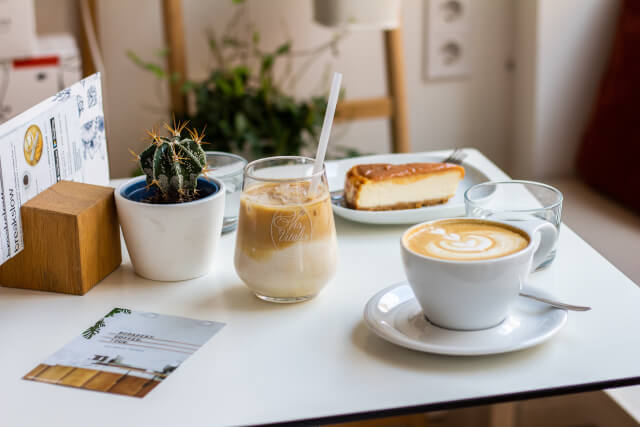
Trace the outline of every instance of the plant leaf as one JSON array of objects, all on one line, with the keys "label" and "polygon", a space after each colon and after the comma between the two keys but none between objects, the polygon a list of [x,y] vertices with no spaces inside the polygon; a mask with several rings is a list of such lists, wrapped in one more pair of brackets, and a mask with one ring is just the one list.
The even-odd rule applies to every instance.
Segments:
[{"label": "plant leaf", "polygon": [[261,66],[261,74],[263,74],[267,72],[272,68],[274,61],[274,56],[270,54],[266,54],[262,59]]},{"label": "plant leaf", "polygon": [[116,314],[122,313],[127,314],[131,314],[131,310],[123,308],[114,308],[108,313],[103,317],[105,318],[112,317]]},{"label": "plant leaf", "polygon": [[129,50],[125,52],[129,58],[137,65],[144,69],[153,73],[157,77],[162,79],[167,77],[167,74],[164,69],[160,66],[156,64],[149,62],[144,61],[132,51]]},{"label": "plant leaf", "polygon": [[281,55],[289,52],[291,47],[291,42],[288,41],[277,48],[275,52],[275,55]]},{"label": "plant leaf", "polygon": [[234,94],[237,96],[241,96],[244,94],[245,90],[244,86],[244,82],[240,74],[234,71],[233,76],[233,82]]},{"label": "plant leaf", "polygon": [[234,120],[235,128],[238,133],[241,134],[248,128],[248,122],[246,117],[243,113],[239,112],[238,111],[235,115]]},{"label": "plant leaf", "polygon": [[100,332],[101,328],[105,326],[104,318],[99,320],[92,326],[85,330],[82,334],[82,336],[86,339],[90,339],[94,336]]},{"label": "plant leaf", "polygon": [[184,82],[183,83],[181,87],[181,92],[183,93],[187,93],[195,89],[197,83],[196,83],[192,81],[188,80]]},{"label": "plant leaf", "polygon": [[168,48],[162,48],[164,49],[160,49],[155,52],[155,55],[160,58],[165,58],[169,55],[170,51],[170,49]]},{"label": "plant leaf", "polygon": [[222,76],[218,76],[220,77],[216,78],[215,83],[216,87],[220,89],[223,93],[224,95],[228,95],[232,93],[232,87]]}]

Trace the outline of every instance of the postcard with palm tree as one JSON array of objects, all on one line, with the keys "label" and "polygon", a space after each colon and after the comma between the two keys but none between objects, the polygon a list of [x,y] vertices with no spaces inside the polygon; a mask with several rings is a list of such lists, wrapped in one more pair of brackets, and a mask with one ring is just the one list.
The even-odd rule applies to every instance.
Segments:
[{"label": "postcard with palm tree", "polygon": [[179,367],[181,363],[202,346],[223,327],[223,323],[154,313],[133,311],[125,308],[115,308],[103,317],[83,331],[81,335],[73,340],[23,377],[28,380],[137,397],[143,397]]}]

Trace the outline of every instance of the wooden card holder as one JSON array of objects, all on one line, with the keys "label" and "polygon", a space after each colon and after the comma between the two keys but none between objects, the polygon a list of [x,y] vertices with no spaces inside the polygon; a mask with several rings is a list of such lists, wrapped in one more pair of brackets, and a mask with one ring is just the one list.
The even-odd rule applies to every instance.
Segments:
[{"label": "wooden card holder", "polygon": [[119,225],[116,210],[113,188],[66,181],[60,181],[24,204],[21,208],[24,250],[0,266],[0,282],[3,286],[55,292],[83,295],[122,263]]}]

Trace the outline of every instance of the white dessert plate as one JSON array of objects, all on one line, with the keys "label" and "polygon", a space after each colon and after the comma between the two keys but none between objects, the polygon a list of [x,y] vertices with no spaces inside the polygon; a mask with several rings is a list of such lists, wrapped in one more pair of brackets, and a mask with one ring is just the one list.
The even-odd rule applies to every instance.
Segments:
[{"label": "white dessert plate", "polygon": [[[389,287],[374,295],[365,306],[364,319],[369,329],[382,338],[400,346],[419,351],[448,355],[469,356],[496,354],[519,350],[534,346],[548,340],[564,326],[567,320],[567,311],[521,297],[515,303],[506,319],[500,324],[492,328],[475,331],[460,331],[441,328],[429,323],[425,318],[409,284],[405,281]],[[529,289],[526,285],[522,291],[554,299],[549,295],[538,289]]]},{"label": "white dessert plate", "polygon": [[[490,180],[487,175],[473,165],[472,161],[466,162],[462,165],[465,169],[465,176],[459,184],[455,194],[447,203],[414,209],[379,211],[366,211],[351,209],[337,203],[333,204],[334,213],[346,219],[358,222],[374,224],[414,224],[425,221],[440,218],[461,216],[465,214],[464,197],[464,192],[473,185]],[[437,155],[426,153],[403,153],[401,154],[384,154],[345,159],[333,162],[327,163],[327,176],[331,192],[343,189],[346,174],[351,167],[358,164],[377,163],[385,163],[398,164],[416,162],[441,162],[447,155]]]}]

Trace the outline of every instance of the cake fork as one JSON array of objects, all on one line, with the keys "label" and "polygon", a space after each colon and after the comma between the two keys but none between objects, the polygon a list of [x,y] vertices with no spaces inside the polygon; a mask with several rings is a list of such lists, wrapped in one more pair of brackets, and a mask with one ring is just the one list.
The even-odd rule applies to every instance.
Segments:
[{"label": "cake fork", "polygon": [[443,163],[462,164],[463,160],[468,156],[468,153],[459,148],[455,148],[453,152],[446,158],[442,161]]}]

